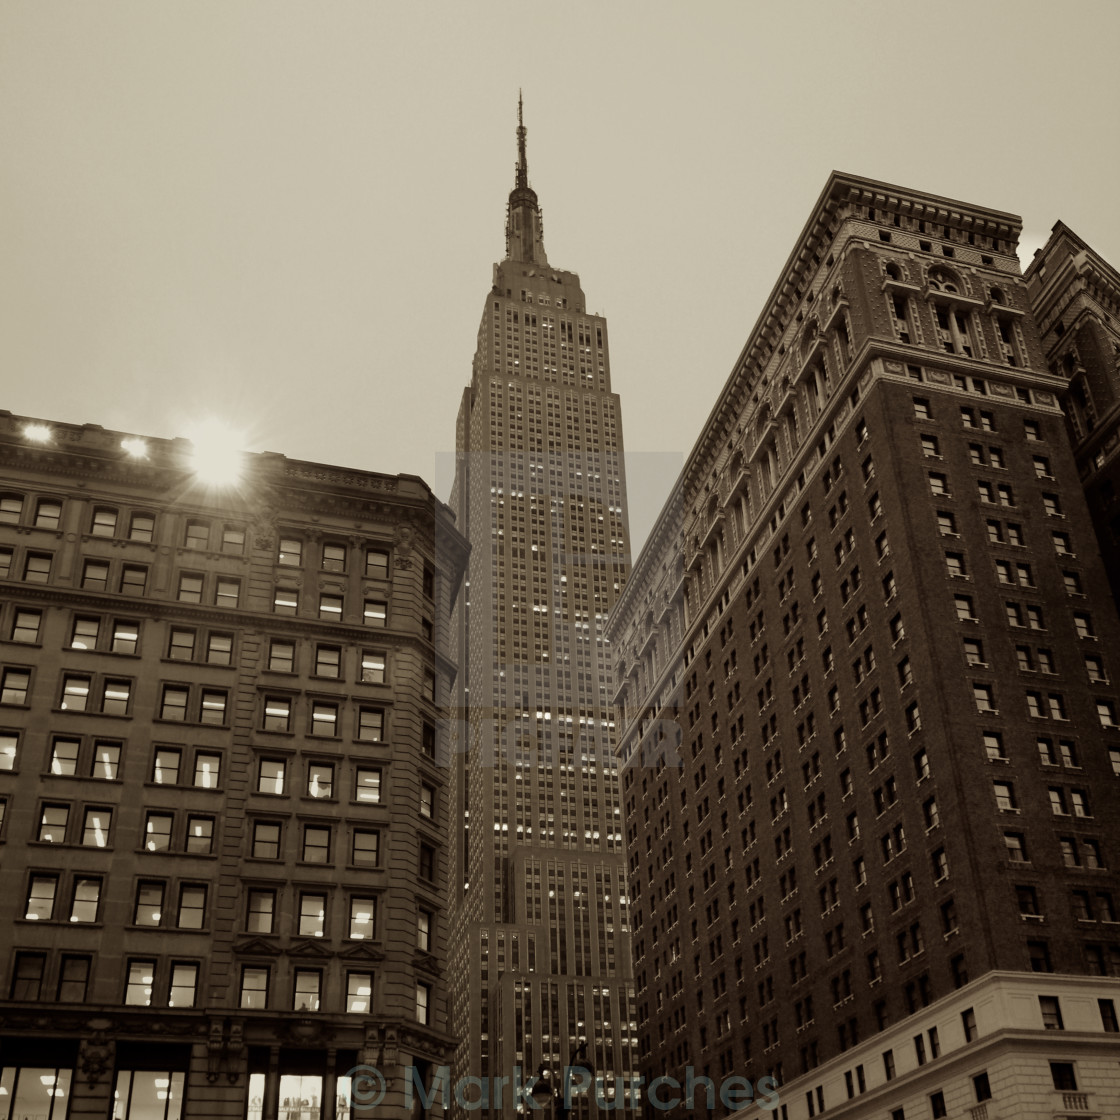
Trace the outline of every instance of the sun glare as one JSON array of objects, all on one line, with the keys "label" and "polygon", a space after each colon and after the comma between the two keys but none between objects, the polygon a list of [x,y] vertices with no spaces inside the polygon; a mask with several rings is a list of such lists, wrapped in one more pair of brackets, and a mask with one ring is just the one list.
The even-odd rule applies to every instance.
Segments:
[{"label": "sun glare", "polygon": [[187,435],[193,445],[192,468],[197,478],[204,483],[217,487],[232,486],[239,481],[244,463],[244,436],[222,420],[210,419],[195,425]]}]

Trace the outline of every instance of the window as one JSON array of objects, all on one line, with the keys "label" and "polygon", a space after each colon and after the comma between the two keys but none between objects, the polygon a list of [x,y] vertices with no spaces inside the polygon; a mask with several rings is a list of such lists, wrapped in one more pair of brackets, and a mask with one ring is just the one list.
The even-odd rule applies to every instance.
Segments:
[{"label": "window", "polygon": [[983,647],[981,640],[977,639],[965,638],[963,642],[964,653],[966,664],[973,666],[986,666]]},{"label": "window", "polygon": [[982,713],[995,713],[997,710],[994,703],[994,696],[993,687],[988,684],[974,682],[972,686],[973,695],[978,711]]},{"label": "window", "polygon": [[21,518],[23,506],[23,496],[12,494],[1,494],[0,499],[0,523],[18,524]]},{"label": "window", "polygon": [[157,748],[155,752],[152,781],[157,784],[176,785],[179,779],[181,760],[181,750],[174,748]]},{"label": "window", "polygon": [[932,419],[932,414],[929,400],[921,398],[913,397],[913,405],[915,418],[927,420]]},{"label": "window", "polygon": [[148,812],[146,819],[145,834],[145,848],[149,851],[164,851],[170,848],[173,823],[173,815],[169,813],[157,812]]},{"label": "window", "polygon": [[304,862],[323,864],[329,863],[330,851],[330,831],[329,827],[305,825],[303,831],[302,858]]},{"label": "window", "polygon": [[45,583],[49,581],[52,558],[50,553],[36,553],[30,552],[26,554],[23,577],[24,581],[36,583]]},{"label": "window", "polygon": [[70,775],[76,775],[80,746],[80,740],[59,738],[53,739],[50,769],[51,774]]},{"label": "window", "polygon": [[338,595],[322,593],[319,598],[319,619],[333,622],[338,622],[342,621],[343,605],[343,597]]},{"label": "window", "polygon": [[129,1006],[151,1006],[155,967],[155,962],[148,960],[129,960],[124,1003]]},{"label": "window", "polygon": [[298,614],[298,591],[294,589],[277,587],[274,596],[274,614],[292,616]]},{"label": "window", "polygon": [[169,638],[168,659],[190,661],[194,659],[195,651],[196,631],[182,628],[171,628]]},{"label": "window", "polygon": [[1100,997],[1097,1001],[1102,1023],[1103,1030],[1108,1033],[1115,1033],[1120,1032],[1120,1024],[1118,1020],[1114,1000]]},{"label": "window", "polygon": [[977,617],[975,613],[972,598],[965,595],[957,595],[953,597],[958,620],[967,621],[976,621]]},{"label": "window", "polygon": [[1116,704],[1110,700],[1098,700],[1096,703],[1096,709],[1101,726],[1107,728],[1112,729],[1117,727]]},{"label": "window", "polygon": [[213,632],[208,635],[207,643],[206,660],[208,664],[225,665],[230,665],[232,661],[233,635]]},{"label": "window", "polygon": [[435,810],[435,791],[434,787],[426,783],[421,783],[420,794],[420,804],[419,806],[421,818],[433,819]]},{"label": "window", "polygon": [[1008,758],[1001,732],[983,732],[983,743],[987,757],[991,761],[1004,760]]},{"label": "window", "polygon": [[422,908],[418,911],[417,934],[417,947],[421,952],[432,952],[432,940],[434,920],[434,915],[429,911]]},{"label": "window", "polygon": [[946,474],[936,472],[930,472],[928,476],[931,491],[934,496],[949,496],[950,493]]},{"label": "window", "polygon": [[86,808],[84,813],[81,842],[83,846],[102,848],[107,847],[108,843],[112,812],[107,808]]},{"label": "window", "polygon": [[62,506],[59,501],[51,499],[40,499],[36,506],[35,526],[52,529],[58,529],[60,521]]},{"label": "window", "polygon": [[365,574],[367,578],[380,579],[388,579],[389,556],[388,552],[375,549],[367,549],[365,560]]},{"label": "window", "polygon": [[369,1014],[371,1006],[372,986],[372,974],[367,972],[347,972],[346,1012],[350,1013]]},{"label": "window", "polygon": [[114,715],[127,715],[131,691],[131,682],[124,680],[108,680],[103,683],[100,709],[103,714]]},{"label": "window", "polygon": [[385,628],[387,624],[387,603],[375,600],[365,600],[363,619],[366,626],[378,628]]},{"label": "window", "polygon": [[257,889],[252,889],[248,892],[246,922],[246,928],[248,932],[268,934],[273,932],[276,898],[275,890]]},{"label": "window", "polygon": [[320,937],[324,936],[327,896],[322,894],[301,894],[298,932],[300,936],[311,937]]},{"label": "window", "polygon": [[77,877],[74,882],[69,920],[73,923],[91,923],[96,922],[100,894],[101,880],[97,878]]},{"label": "window", "polygon": [[1013,785],[1007,782],[994,782],[993,785],[997,806],[1001,811],[1017,811],[1017,803],[1015,797]]},{"label": "window", "polygon": [[221,545],[221,551],[226,554],[239,555],[243,554],[246,536],[244,528],[227,525],[223,527]]},{"label": "window", "polygon": [[350,900],[349,939],[372,939],[375,931],[376,903],[375,899],[370,897],[355,897]]},{"label": "window", "polygon": [[421,843],[420,847],[419,872],[421,879],[431,882],[435,879],[435,850],[429,845]]},{"label": "window", "polygon": [[374,708],[360,708],[359,713],[357,739],[364,741],[381,742],[383,735],[384,713],[382,709]]},{"label": "window", "polygon": [[272,697],[267,697],[264,702],[263,729],[269,731],[286,732],[290,731],[291,713],[291,700],[286,698]]},{"label": "window", "polygon": [[293,1010],[315,1011],[319,1010],[320,1001],[321,974],[318,970],[302,969],[297,968],[294,973],[293,996]]},{"label": "window", "polygon": [[243,1009],[258,1009],[268,1007],[269,970],[267,966],[254,966],[244,965],[241,971],[239,1006]]},{"label": "window", "polygon": [[257,821],[253,824],[252,845],[252,857],[262,859],[275,859],[279,857],[281,826],[277,823]]},{"label": "window", "polygon": [[[171,966],[171,977],[169,988],[168,1007],[192,1008],[195,1004],[198,976],[198,965],[193,963],[173,962]],[[182,1074],[173,1075],[182,1079]]]},{"label": "window", "polygon": [[967,578],[967,572],[965,560],[963,554],[957,553],[946,553],[945,556],[948,573],[951,577],[962,578]]},{"label": "window", "polygon": [[377,866],[379,862],[379,832],[371,830],[355,830],[353,835],[352,854],[352,863],[356,865],[371,866]]},{"label": "window", "polygon": [[418,1023],[429,1024],[431,1020],[431,1006],[432,988],[430,984],[423,982],[416,982],[416,1014]]},{"label": "window", "polygon": [[109,564],[102,560],[86,560],[82,565],[82,586],[85,591],[104,591],[109,589]]},{"label": "window", "polygon": [[209,546],[210,527],[208,522],[189,520],[186,525],[183,546],[188,549],[207,550]]},{"label": "window", "polygon": [[946,536],[957,536],[957,532],[954,514],[947,511],[938,511],[936,516],[939,533]]},{"label": "window", "polygon": [[219,725],[226,725],[227,692],[219,690],[204,689],[201,694],[200,722],[204,724]]},{"label": "window", "polygon": [[302,566],[302,541],[293,537],[281,537],[279,541],[279,547],[277,563],[283,566]]},{"label": "window", "polygon": [[178,601],[189,603],[201,603],[203,590],[203,575],[195,573],[181,573],[179,577],[177,596]]},{"label": "window", "polygon": [[68,805],[44,805],[41,810],[39,828],[37,838],[40,843],[64,843],[66,839],[66,832],[69,812]]},{"label": "window", "polygon": [[341,674],[341,647],[334,646],[318,645],[316,650],[315,675],[338,679]]},{"label": "window", "polygon": [[139,628],[139,622],[119,620],[114,620],[112,626],[110,648],[111,652],[121,654],[135,654],[138,646]]},{"label": "window", "polygon": [[219,785],[221,759],[221,755],[201,751],[196,754],[193,786],[200,788],[216,789]]},{"label": "window", "polygon": [[294,671],[295,644],[290,641],[273,639],[270,643],[268,669],[273,671],[290,673]]},{"label": "window", "polygon": [[46,963],[46,954],[37,952],[20,952],[16,954],[10,990],[10,999],[29,1002],[39,1000]]},{"label": "window", "polygon": [[215,597],[215,605],[225,608],[236,608],[239,602],[240,580],[223,577],[219,577],[216,584]]},{"label": "window", "polygon": [[319,737],[333,737],[337,735],[338,713],[338,705],[334,703],[320,702],[312,702],[311,709],[311,717],[310,734]]},{"label": "window", "polygon": [[30,682],[30,670],[13,668],[5,668],[0,677],[0,703],[14,705],[26,705]]},{"label": "window", "polygon": [[60,706],[62,710],[82,712],[87,710],[91,680],[88,676],[72,674],[64,674],[63,679],[63,685]]},{"label": "window", "polygon": [[322,551],[322,569],[326,571],[339,572],[344,572],[346,563],[346,546],[336,543],[324,543]]},{"label": "window", "polygon": [[91,959],[85,956],[69,955],[64,954],[61,959],[56,997],[59,1002],[84,1002],[86,999],[91,966]]},{"label": "window", "polygon": [[330,763],[308,763],[307,796],[320,799],[332,798],[333,794],[333,785],[334,767]]},{"label": "window", "polygon": [[1064,1026],[1058,997],[1039,996],[1039,1002],[1044,1028],[1048,1030],[1063,1030]]},{"label": "window", "polygon": [[385,653],[377,651],[364,650],[362,654],[362,660],[361,679],[363,683],[384,683],[386,676],[386,668]]},{"label": "window", "polygon": [[154,535],[154,517],[148,514],[140,513],[133,513],[130,518],[129,529],[129,539],[133,541],[146,542],[152,542]]},{"label": "window", "polygon": [[161,925],[165,888],[164,884],[159,882],[141,882],[138,886],[133,918],[133,924],[140,926],[157,926]]},{"label": "window", "polygon": [[378,804],[381,800],[381,780],[382,774],[380,769],[357,768],[355,778],[355,801]]},{"label": "window", "polygon": [[259,763],[257,793],[280,795],[284,793],[285,764],[284,760],[261,759]]},{"label": "window", "polygon": [[100,507],[94,509],[90,532],[90,536],[111,538],[116,535],[118,516],[117,510],[110,508]]},{"label": "window", "polygon": [[11,632],[11,641],[31,644],[38,644],[42,616],[40,611],[27,609],[16,609]]},{"label": "window", "polygon": [[213,818],[200,816],[189,816],[187,820],[187,830],[185,851],[192,854],[211,854],[213,846]]}]

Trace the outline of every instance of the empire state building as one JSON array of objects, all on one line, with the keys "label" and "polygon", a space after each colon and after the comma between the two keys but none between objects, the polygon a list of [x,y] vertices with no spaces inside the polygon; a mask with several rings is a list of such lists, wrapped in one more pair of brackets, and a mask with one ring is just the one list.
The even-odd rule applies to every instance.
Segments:
[{"label": "empire state building", "polygon": [[[505,260],[494,266],[492,287],[485,297],[471,376],[458,413],[456,478],[450,502],[473,549],[459,608],[461,721],[452,772],[453,804],[465,823],[451,841],[451,1017],[458,1045],[454,1078],[481,1077],[489,1087],[488,1106],[469,1110],[484,1117],[513,1117],[517,1101],[493,1091],[495,1079],[546,1068],[554,1085],[580,1044],[612,1106],[635,1065],[637,1040],[630,949],[625,845],[616,760],[606,617],[625,586],[630,566],[620,404],[611,389],[606,320],[588,311],[578,275],[549,265],[544,249],[541,210],[527,176],[526,135],[519,101],[516,179],[508,200]],[[575,1094],[572,1116],[596,1115],[592,1092]]]}]

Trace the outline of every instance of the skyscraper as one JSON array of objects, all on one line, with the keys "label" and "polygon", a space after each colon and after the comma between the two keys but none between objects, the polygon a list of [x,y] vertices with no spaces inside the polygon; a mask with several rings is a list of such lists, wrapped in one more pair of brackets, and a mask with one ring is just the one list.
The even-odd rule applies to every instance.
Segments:
[{"label": "skyscraper", "polygon": [[1057,222],[1046,245],[1035,256],[1024,274],[1050,370],[1068,382],[1062,400],[1078,469],[1116,601],[1120,605],[1120,274],[1061,221]]},{"label": "skyscraper", "polygon": [[377,1099],[379,1117],[413,1116],[405,1093],[450,1059],[446,981],[446,770],[439,765],[441,716],[451,686],[450,609],[465,567],[466,549],[448,510],[418,477],[377,474],[261,454],[242,457],[238,480],[207,484],[223,446],[199,458],[186,440],[147,440],[91,426],[26,420],[0,412],[0,1022],[0,1117],[114,1116],[117,1120],[347,1120]]},{"label": "skyscraper", "polygon": [[[623,838],[604,621],[629,574],[620,400],[611,390],[606,320],[587,311],[578,275],[551,266],[545,255],[540,207],[528,179],[525,130],[519,104],[517,179],[508,201],[505,259],[494,267],[492,288],[485,298],[470,386],[464,392],[458,418],[456,479],[451,504],[473,549],[459,608],[462,720],[452,779],[453,801],[466,823],[452,844],[453,920],[457,933],[451,959],[452,1029],[459,1038],[456,1074],[491,1078],[563,1066],[585,1040],[588,1060],[609,1088],[633,1067],[635,1036]],[[513,1116],[515,1105],[508,1095],[480,1115]],[[588,1096],[579,1097],[576,1115],[588,1115]]]},{"label": "skyscraper", "polygon": [[[1120,1108],[1115,1086],[1120,975],[1120,759],[1119,626],[1058,400],[1066,382],[1048,369],[1016,254],[1020,220],[1009,214],[834,172],[810,216],[683,470],[678,497],[656,525],[609,623],[615,649],[643,1075],[773,1078],[778,1080],[783,1120],[826,1114],[850,1117],[1108,1115]],[[667,1087],[647,1115],[692,1116],[708,1110]],[[746,1102],[740,1092],[712,1100],[716,1116]]]}]

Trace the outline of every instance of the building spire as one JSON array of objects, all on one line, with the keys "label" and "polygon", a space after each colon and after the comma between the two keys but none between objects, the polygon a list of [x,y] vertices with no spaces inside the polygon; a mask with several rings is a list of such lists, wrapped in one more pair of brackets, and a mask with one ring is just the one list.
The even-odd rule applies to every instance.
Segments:
[{"label": "building spire", "polygon": [[536,194],[528,183],[526,147],[526,129],[523,122],[523,98],[519,88],[517,137],[518,147],[515,186],[509,197],[506,231],[506,259],[541,265],[548,265],[544,249],[541,213]]},{"label": "building spire", "polygon": [[516,175],[516,187],[521,188],[528,188],[526,145],[526,130],[523,123],[523,104],[521,90],[519,89],[517,138],[518,142],[518,161]]}]

